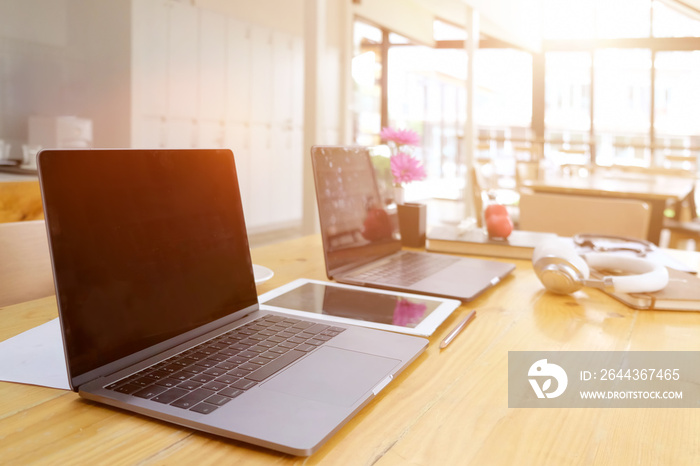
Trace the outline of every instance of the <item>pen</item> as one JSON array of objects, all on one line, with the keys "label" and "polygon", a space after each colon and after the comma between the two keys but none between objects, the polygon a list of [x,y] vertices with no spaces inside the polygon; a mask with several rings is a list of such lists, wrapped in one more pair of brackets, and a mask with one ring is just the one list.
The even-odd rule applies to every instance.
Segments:
[{"label": "pen", "polygon": [[440,349],[442,349],[449,345],[454,338],[464,329],[471,320],[473,320],[476,315],[476,310],[472,310],[443,340],[440,345]]}]

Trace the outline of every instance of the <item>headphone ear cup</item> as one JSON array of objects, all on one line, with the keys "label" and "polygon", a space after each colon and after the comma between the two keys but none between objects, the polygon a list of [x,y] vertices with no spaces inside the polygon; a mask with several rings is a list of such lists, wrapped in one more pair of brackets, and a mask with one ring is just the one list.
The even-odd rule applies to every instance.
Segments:
[{"label": "headphone ear cup", "polygon": [[553,257],[558,258],[569,263],[579,270],[585,279],[590,278],[590,268],[586,262],[576,251],[572,244],[560,238],[556,238],[539,244],[534,248],[532,261],[535,266],[542,258]]},{"label": "headphone ear cup", "polygon": [[588,279],[590,275],[590,270],[585,260],[577,254],[572,244],[559,238],[541,243],[533,250],[533,267],[538,277],[547,290],[561,294],[570,294],[582,287],[582,280]]}]

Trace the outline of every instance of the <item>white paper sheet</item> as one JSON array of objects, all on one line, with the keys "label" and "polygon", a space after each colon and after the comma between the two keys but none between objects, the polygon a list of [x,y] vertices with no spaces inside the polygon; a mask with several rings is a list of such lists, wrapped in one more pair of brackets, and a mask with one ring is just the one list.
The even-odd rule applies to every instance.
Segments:
[{"label": "white paper sheet", "polygon": [[65,356],[58,319],[55,319],[44,324],[29,330],[0,343],[0,380],[4,381],[30,384],[62,389],[70,389],[68,380]]}]

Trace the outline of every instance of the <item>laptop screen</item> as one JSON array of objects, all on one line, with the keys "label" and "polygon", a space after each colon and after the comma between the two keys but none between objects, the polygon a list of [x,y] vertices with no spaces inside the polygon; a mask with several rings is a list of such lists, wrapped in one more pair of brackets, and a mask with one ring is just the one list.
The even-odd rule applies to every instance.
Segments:
[{"label": "laptop screen", "polygon": [[45,150],[39,154],[39,171],[62,326],[71,378],[85,373],[258,303],[233,154],[228,150]]},{"label": "laptop screen", "polygon": [[396,215],[391,215],[378,190],[374,169],[367,149],[362,147],[316,146],[311,148],[317,197],[327,270],[330,277],[347,265],[360,265],[373,261],[379,257],[391,254],[401,249],[398,232]]}]

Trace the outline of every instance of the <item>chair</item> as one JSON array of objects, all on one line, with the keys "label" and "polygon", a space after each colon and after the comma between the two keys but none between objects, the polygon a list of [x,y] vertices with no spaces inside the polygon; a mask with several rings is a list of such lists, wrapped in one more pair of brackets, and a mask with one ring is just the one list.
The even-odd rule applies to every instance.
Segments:
[{"label": "chair", "polygon": [[668,244],[669,248],[680,248],[685,245],[681,244],[693,239],[695,250],[700,251],[700,219],[697,215],[697,205],[695,199],[697,188],[694,188],[687,198],[677,203],[674,208],[674,218],[664,218],[664,223],[663,228],[670,232]]},{"label": "chair", "polygon": [[474,164],[471,169],[470,177],[472,196],[472,201],[476,223],[479,228],[483,227],[483,215],[485,186],[486,184],[478,164]]},{"label": "chair", "polygon": [[533,143],[532,129],[528,127],[510,127],[510,140],[513,152],[516,162],[522,160],[535,160],[537,150]]},{"label": "chair", "polygon": [[530,231],[555,233],[561,236],[572,236],[582,233],[616,235],[641,239],[646,239],[650,225],[651,211],[649,207],[645,202],[634,200],[600,198],[596,197],[541,193],[522,193],[520,200],[520,229]]},{"label": "chair", "polygon": [[540,176],[540,166],[539,161],[535,160],[530,161],[516,161],[515,170],[515,177],[516,189],[520,194],[524,191],[529,192],[529,188],[526,182],[531,181],[538,180]]},{"label": "chair", "polygon": [[474,163],[470,172],[470,180],[475,219],[478,227],[484,227],[483,216],[484,204],[485,202],[505,205],[514,224],[518,225],[518,210],[516,205],[518,197],[516,192],[508,189],[492,189],[485,173],[485,165]]},{"label": "chair", "polygon": [[49,296],[55,294],[52,269],[44,220],[4,223],[0,223],[0,307]]},{"label": "chair", "polygon": [[668,244],[668,248],[683,248],[683,244],[689,240],[694,240],[695,251],[700,251],[700,219],[697,218],[690,221],[680,221],[672,219],[664,219],[664,228],[668,230],[670,233]]}]

